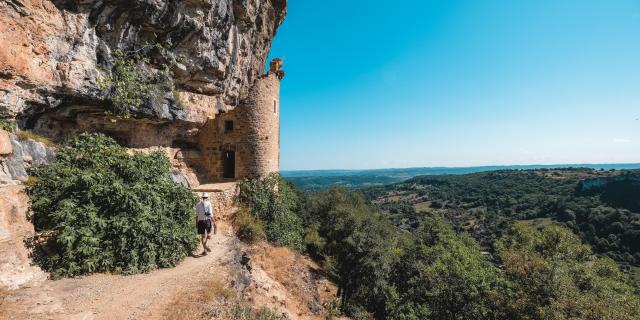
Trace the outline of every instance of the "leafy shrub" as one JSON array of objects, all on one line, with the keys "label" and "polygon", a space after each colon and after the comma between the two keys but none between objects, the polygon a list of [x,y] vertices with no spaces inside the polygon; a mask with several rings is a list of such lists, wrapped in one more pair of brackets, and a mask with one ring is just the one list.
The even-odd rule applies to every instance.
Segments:
[{"label": "leafy shrub", "polygon": [[129,117],[129,106],[140,107],[144,100],[148,97],[148,93],[153,82],[153,78],[144,68],[144,64],[148,63],[148,59],[144,58],[137,54],[129,55],[121,50],[114,51],[115,64],[113,70],[104,77],[97,79],[98,87],[105,92],[103,98],[109,98],[113,105],[113,113],[120,116]]},{"label": "leafy shrub", "polygon": [[251,243],[260,240],[266,239],[266,234],[264,230],[264,226],[262,222],[257,219],[252,213],[245,209],[241,209],[236,213],[235,218],[235,222],[237,229],[237,236],[242,240]]},{"label": "leafy shrub", "polygon": [[1,119],[0,120],[0,130],[3,130],[9,132],[13,132],[15,128],[15,123],[9,120]]},{"label": "leafy shrub", "polygon": [[192,192],[172,180],[170,176],[171,163],[163,152],[155,152],[148,155],[140,153],[129,154],[112,139],[102,134],[81,134],[70,142],[68,146],[59,150],[53,163],[32,168],[29,174],[35,177],[27,188],[32,204],[34,223],[37,230],[49,238],[42,246],[36,261],[55,277],[76,275],[95,272],[109,272],[129,274],[144,272],[160,267],[171,267],[193,251],[197,244],[197,238],[193,230],[193,207],[197,200]]},{"label": "leafy shrub", "polygon": [[340,299],[332,299],[334,300],[330,300],[323,302],[322,307],[323,305],[325,319],[330,320],[336,319],[337,318],[342,315],[340,301]]},{"label": "leafy shrub", "polygon": [[307,229],[304,238],[304,245],[306,249],[306,252],[310,254],[313,258],[319,258],[326,244],[326,240],[320,236],[318,230],[318,226],[313,225]]},{"label": "leafy shrub", "polygon": [[272,310],[268,308],[263,306],[258,312],[257,317],[256,315],[256,320],[283,320],[283,317],[279,315],[275,312]]},{"label": "leafy shrub", "polygon": [[248,210],[259,222],[263,223],[266,228],[267,239],[272,242],[278,245],[287,246],[297,250],[303,249],[303,235],[304,231],[301,218],[295,212],[298,200],[297,195],[293,188],[281,177],[276,173],[262,179],[249,179],[240,183],[240,191],[237,199],[239,204]]},{"label": "leafy shrub", "polygon": [[0,111],[0,130],[4,130],[8,132],[14,132],[16,127],[15,118],[15,117],[12,113],[5,111]]},{"label": "leafy shrub", "polygon": [[139,50],[129,52],[121,50],[114,51],[114,68],[103,77],[97,77],[97,86],[102,92],[101,99],[111,101],[112,109],[109,113],[119,117],[128,118],[130,114],[130,107],[137,108],[141,107],[145,101],[161,98],[168,92],[172,92],[178,106],[183,105],[176,90],[172,72],[166,63],[161,63],[161,69],[155,70],[149,67],[152,61],[149,57],[153,49],[163,60],[173,64],[184,57],[176,58],[167,49],[173,45],[169,42],[165,45],[159,44],[142,46]]}]

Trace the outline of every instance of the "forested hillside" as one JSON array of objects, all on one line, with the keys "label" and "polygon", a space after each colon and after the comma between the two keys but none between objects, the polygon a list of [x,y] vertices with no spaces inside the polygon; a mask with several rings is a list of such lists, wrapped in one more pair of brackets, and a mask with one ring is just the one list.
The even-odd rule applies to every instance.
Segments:
[{"label": "forested hillside", "polygon": [[310,193],[298,192],[296,211],[305,229],[303,250],[318,261],[325,272],[331,276],[340,289],[341,299],[338,304],[343,312],[355,319],[532,319],[634,319],[640,311],[639,288],[632,285],[629,276],[624,274],[611,258],[595,256],[590,248],[572,230],[548,223],[540,228],[528,222],[515,223],[500,230],[502,234],[495,242],[493,254],[489,256],[474,239],[464,231],[458,232],[444,219],[435,214],[418,214],[405,218],[413,220],[414,226],[410,232],[395,227],[404,216],[398,213],[391,216],[373,205],[361,194],[341,188],[336,188],[325,191]]},{"label": "forested hillside", "polygon": [[494,241],[503,234],[514,221],[522,220],[536,226],[558,223],[564,225],[579,235],[583,241],[591,245],[595,252],[612,258],[628,269],[640,264],[640,170],[605,171],[581,168],[566,168],[564,169],[509,170],[478,173],[463,175],[420,176],[394,185],[371,188],[365,191],[371,200],[382,208],[389,216],[394,224],[404,229],[417,229],[423,216],[441,215],[459,231],[467,231],[480,242],[484,250],[494,252]]}]

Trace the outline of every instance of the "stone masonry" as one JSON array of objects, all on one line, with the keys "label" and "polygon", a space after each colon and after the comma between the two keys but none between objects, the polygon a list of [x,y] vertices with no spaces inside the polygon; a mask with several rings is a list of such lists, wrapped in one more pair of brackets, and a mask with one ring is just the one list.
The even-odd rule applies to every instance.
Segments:
[{"label": "stone masonry", "polygon": [[269,72],[257,79],[250,90],[246,99],[241,102],[239,106],[230,111],[221,113],[211,120],[200,130],[198,142],[201,160],[199,166],[205,179],[209,182],[231,180],[248,177],[262,177],[279,170],[280,128],[279,124],[280,104],[279,98],[280,80],[284,76],[279,59],[274,59],[271,64]]}]

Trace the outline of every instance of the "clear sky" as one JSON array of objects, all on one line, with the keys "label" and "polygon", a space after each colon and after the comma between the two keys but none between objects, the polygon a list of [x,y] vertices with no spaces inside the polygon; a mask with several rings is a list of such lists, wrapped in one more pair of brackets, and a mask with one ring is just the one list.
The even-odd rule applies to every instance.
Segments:
[{"label": "clear sky", "polygon": [[394,167],[582,163],[640,162],[640,81],[640,0],[491,0],[481,1],[375,0],[289,0],[288,16],[276,35],[271,55],[283,58],[286,73],[281,90],[281,169],[346,169]]}]

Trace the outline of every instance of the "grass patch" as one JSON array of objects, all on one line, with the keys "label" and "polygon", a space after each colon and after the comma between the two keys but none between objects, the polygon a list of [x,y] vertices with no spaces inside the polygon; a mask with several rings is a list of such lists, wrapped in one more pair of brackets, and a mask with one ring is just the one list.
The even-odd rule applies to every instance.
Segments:
[{"label": "grass patch", "polygon": [[48,146],[54,146],[56,145],[52,140],[47,137],[37,134],[31,131],[19,131],[15,132],[16,135],[19,139],[24,140],[30,139],[44,144]]},{"label": "grass patch", "polygon": [[429,201],[425,201],[427,202],[421,202],[414,204],[414,207],[417,212],[425,213],[428,212],[432,211],[431,206],[431,202]]},{"label": "grass patch", "polygon": [[166,309],[163,319],[172,320],[192,319],[195,320],[206,319],[237,320],[279,320],[284,318],[279,316],[273,311],[264,307],[258,310],[253,310],[248,302],[237,292],[232,289],[229,285],[219,278],[213,277],[206,282],[202,287],[197,290],[183,292],[170,302]]}]

